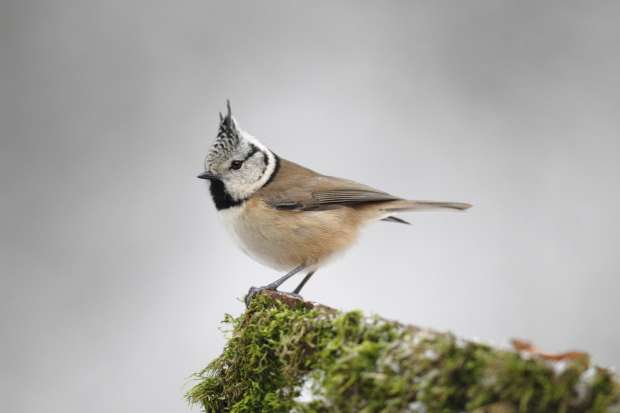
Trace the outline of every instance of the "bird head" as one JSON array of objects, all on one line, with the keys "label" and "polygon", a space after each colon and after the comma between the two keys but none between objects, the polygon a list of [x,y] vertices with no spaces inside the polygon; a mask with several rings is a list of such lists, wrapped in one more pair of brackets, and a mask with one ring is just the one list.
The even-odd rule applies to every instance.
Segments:
[{"label": "bird head", "polygon": [[241,201],[249,197],[266,183],[274,172],[277,162],[276,156],[266,147],[251,135],[239,128],[237,121],[233,118],[230,104],[227,100],[227,113],[225,117],[220,113],[220,121],[217,136],[205,159],[204,166],[204,172],[197,178],[211,180],[212,193],[215,184],[221,187],[234,201]]}]

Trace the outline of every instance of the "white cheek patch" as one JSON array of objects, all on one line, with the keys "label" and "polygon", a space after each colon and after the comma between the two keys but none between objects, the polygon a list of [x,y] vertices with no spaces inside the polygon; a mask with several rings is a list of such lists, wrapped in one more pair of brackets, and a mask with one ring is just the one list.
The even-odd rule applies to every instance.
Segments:
[{"label": "white cheek patch", "polygon": [[266,164],[264,168],[263,172],[259,179],[251,186],[251,193],[255,192],[264,186],[270,179],[275,171],[277,162],[275,155],[272,152],[265,148],[263,151],[264,155],[266,158]]},{"label": "white cheek patch", "polygon": [[[226,182],[226,188],[229,193],[234,199],[239,200],[247,199],[267,183],[275,171],[277,162],[275,155],[266,147],[255,138],[245,132],[241,131],[242,137],[257,148],[259,150],[251,159],[259,159],[260,153],[264,154],[266,165],[256,170],[257,176],[255,177],[251,177],[251,182],[244,182],[233,178]],[[255,167],[259,167],[259,165],[252,165]]]}]

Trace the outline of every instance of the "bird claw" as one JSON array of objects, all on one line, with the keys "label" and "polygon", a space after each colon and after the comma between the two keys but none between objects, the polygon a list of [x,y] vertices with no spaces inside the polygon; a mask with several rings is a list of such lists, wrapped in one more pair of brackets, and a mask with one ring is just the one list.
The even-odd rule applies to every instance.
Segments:
[{"label": "bird claw", "polygon": [[276,289],[270,286],[255,287],[253,286],[249,288],[248,292],[243,300],[248,308],[253,298],[259,293],[266,290],[271,290],[275,291]]},{"label": "bird claw", "polygon": [[252,300],[256,295],[263,291],[278,291],[279,294],[285,295],[295,299],[303,301],[303,297],[299,294],[292,292],[285,292],[279,291],[274,287],[270,285],[259,287],[250,287],[244,299],[246,307],[250,307],[249,306]]},{"label": "bird claw", "polygon": [[300,294],[293,292],[284,292],[282,293],[292,298],[303,301],[304,300],[302,296]]}]

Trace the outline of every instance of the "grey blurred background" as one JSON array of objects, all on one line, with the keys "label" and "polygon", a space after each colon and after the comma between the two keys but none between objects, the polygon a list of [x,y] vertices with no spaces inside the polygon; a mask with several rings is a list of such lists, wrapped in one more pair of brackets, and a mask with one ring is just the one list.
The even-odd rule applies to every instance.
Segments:
[{"label": "grey blurred background", "polygon": [[503,345],[512,337],[528,338],[548,351],[579,349],[591,352],[598,364],[620,365],[620,334],[618,322],[620,220],[618,216],[620,165],[620,3],[612,2],[393,1],[389,2],[92,1],[3,1],[0,16],[0,184],[0,398],[5,412],[184,412],[190,409],[182,398],[190,376],[220,352],[224,340],[217,327],[225,312],[237,314],[244,309],[239,301],[250,285],[262,285],[279,275],[244,256],[227,237],[217,217],[204,182],[194,179],[217,129],[217,115],[229,97],[239,123],[281,155],[325,173],[346,177],[407,197],[470,202],[476,206],[465,214],[429,213],[406,216],[415,226],[380,224],[369,227],[359,245],[337,263],[319,272],[305,290],[305,297],[345,309],[359,309]]}]

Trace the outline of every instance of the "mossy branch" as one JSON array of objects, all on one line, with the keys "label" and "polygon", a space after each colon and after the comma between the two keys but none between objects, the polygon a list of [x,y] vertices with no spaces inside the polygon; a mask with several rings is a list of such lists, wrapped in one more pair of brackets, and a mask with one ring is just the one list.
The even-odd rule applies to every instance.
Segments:
[{"label": "mossy branch", "polygon": [[603,413],[620,412],[620,388],[617,378],[607,370],[592,366],[586,354],[569,352],[570,357],[547,356],[536,353],[493,348],[484,344],[462,340],[449,333],[440,333],[374,317],[366,317],[360,312],[340,312],[330,308],[299,300],[278,292],[264,292],[255,297],[247,311],[239,317],[226,316],[225,323],[231,327],[230,337],[222,354],[197,375],[199,382],[188,392],[188,400],[201,405],[206,412],[289,412],[308,413],[331,412],[395,412],[552,413]]}]

